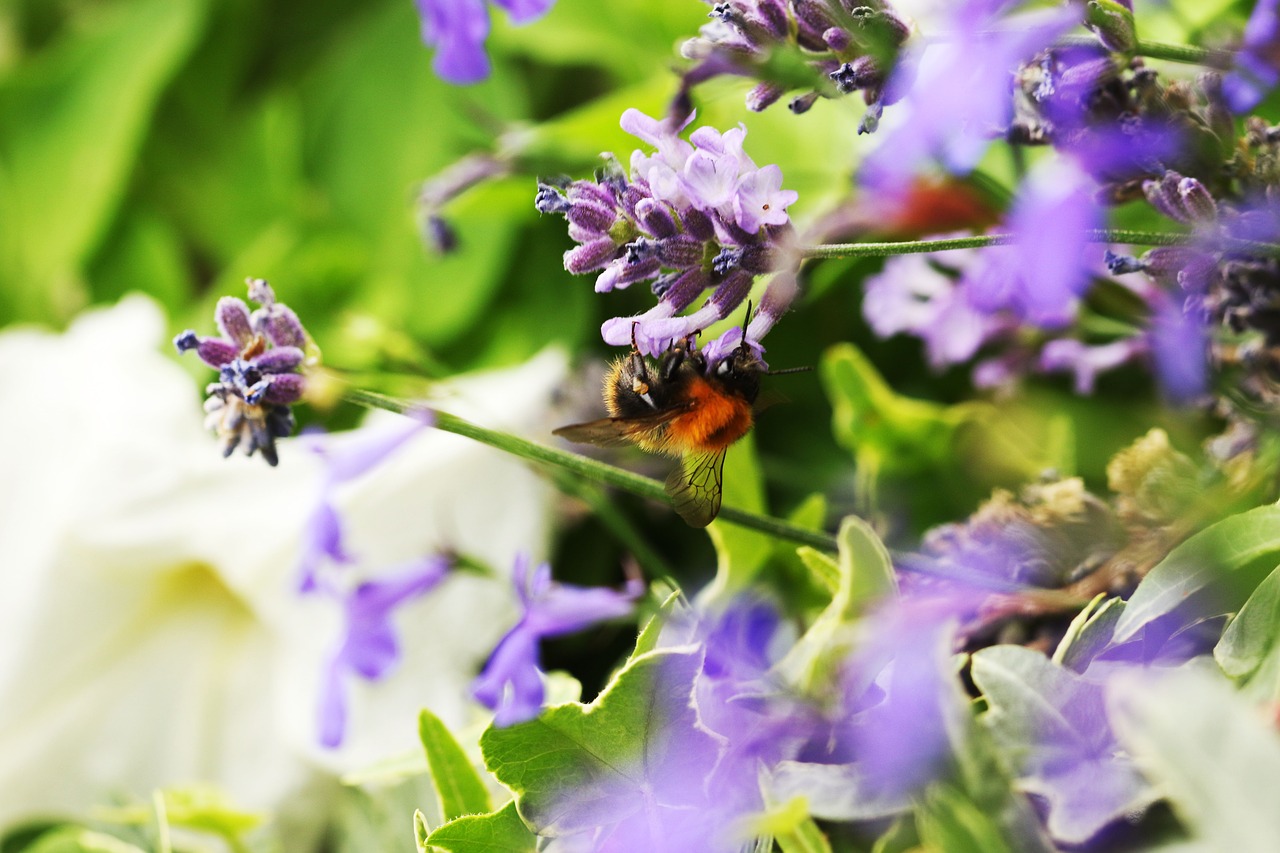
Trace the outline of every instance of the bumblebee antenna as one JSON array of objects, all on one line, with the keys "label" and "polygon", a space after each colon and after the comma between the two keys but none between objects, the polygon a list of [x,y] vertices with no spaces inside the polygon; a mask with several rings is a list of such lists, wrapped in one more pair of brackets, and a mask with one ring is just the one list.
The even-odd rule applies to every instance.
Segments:
[{"label": "bumblebee antenna", "polygon": [[799,367],[796,367],[778,370],[772,370],[764,372],[767,375],[774,376],[801,373],[804,372],[810,372],[815,369],[811,366],[803,366]]},{"label": "bumblebee antenna", "polygon": [[740,350],[744,350],[748,348],[747,337],[747,330],[752,314],[753,303],[748,299],[745,316],[742,325],[742,339],[738,348]]}]

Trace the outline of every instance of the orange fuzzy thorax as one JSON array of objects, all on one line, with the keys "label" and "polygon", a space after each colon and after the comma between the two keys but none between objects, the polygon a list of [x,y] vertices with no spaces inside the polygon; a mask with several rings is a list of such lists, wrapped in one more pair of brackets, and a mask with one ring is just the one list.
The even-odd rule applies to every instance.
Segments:
[{"label": "orange fuzzy thorax", "polygon": [[689,411],[673,419],[668,426],[666,438],[669,452],[703,452],[723,450],[738,440],[750,430],[753,422],[752,405],[736,394],[729,394],[700,376],[689,382],[682,395],[691,405]]}]

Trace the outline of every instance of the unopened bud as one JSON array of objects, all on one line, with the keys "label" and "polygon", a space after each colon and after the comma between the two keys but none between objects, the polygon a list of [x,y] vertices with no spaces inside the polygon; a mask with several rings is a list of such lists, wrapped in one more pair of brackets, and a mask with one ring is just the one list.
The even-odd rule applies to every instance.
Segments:
[{"label": "unopened bud", "polygon": [[1114,0],[1090,0],[1086,5],[1085,23],[1109,50],[1121,53],[1130,53],[1136,48],[1137,40],[1133,12]]}]

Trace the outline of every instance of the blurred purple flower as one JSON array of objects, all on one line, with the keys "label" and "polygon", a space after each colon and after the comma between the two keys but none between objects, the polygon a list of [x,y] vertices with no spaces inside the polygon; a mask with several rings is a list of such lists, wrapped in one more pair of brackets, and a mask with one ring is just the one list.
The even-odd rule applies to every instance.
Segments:
[{"label": "blurred purple flower", "polygon": [[535,718],[541,710],[544,693],[538,662],[539,641],[545,638],[582,631],[595,623],[629,615],[645,588],[640,580],[629,580],[623,591],[601,588],[589,588],[553,582],[549,565],[544,563],[531,571],[527,555],[520,555],[513,568],[513,581],[524,612],[515,626],[500,640],[484,669],[472,684],[472,694],[481,703],[495,712],[494,724],[503,727]]},{"label": "blurred purple flower", "polygon": [[[924,341],[929,365],[936,370],[966,361],[974,355],[982,345],[1011,328],[1008,320],[977,309],[968,301],[966,288],[959,287],[955,277],[940,270],[933,257],[925,255],[908,255],[887,259],[881,272],[869,277],[864,286],[863,313],[872,330],[882,338],[905,332],[919,337]],[[959,270],[978,263],[976,252],[956,250],[936,259]]]},{"label": "blurred purple flower", "polygon": [[1040,353],[1039,368],[1044,371],[1071,371],[1074,375],[1074,389],[1076,394],[1088,395],[1093,393],[1097,375],[1130,361],[1147,351],[1146,342],[1138,337],[1122,339],[1101,345],[1089,345],[1075,339],[1059,339],[1047,342]]},{"label": "blurred purple flower", "polygon": [[943,28],[948,32],[948,40],[917,47],[901,57],[890,77],[889,88],[899,87],[898,78],[916,75],[897,109],[905,118],[888,131],[862,163],[861,183],[879,193],[904,194],[924,167],[935,160],[952,173],[963,174],[974,168],[991,139],[1005,131],[1012,117],[1013,74],[1020,65],[1081,19],[1078,9],[1055,9],[1000,19],[999,14],[1010,4],[1005,0],[963,0],[953,7]]},{"label": "blurred purple flower", "polygon": [[1230,109],[1238,114],[1248,112],[1258,105],[1280,79],[1280,0],[1258,0],[1245,29],[1242,49],[1236,55],[1235,67],[1222,79],[1223,95]]},{"label": "blurred purple flower", "polygon": [[345,731],[347,715],[346,678],[353,676],[372,681],[380,679],[389,673],[400,657],[399,642],[391,618],[393,611],[401,605],[430,591],[446,577],[451,562],[443,556],[432,556],[392,571],[385,578],[363,581],[345,593],[341,593],[344,623],[342,639],[326,667],[319,706],[319,740],[322,745],[333,749],[341,744]]},{"label": "blurred purple flower", "polygon": [[1092,254],[1087,232],[1102,225],[1102,212],[1092,193],[1092,181],[1070,160],[1051,160],[1037,167],[1026,179],[1010,213],[1008,227],[1017,240],[1012,245],[988,248],[982,253],[982,263],[967,272],[964,280],[970,301],[977,309],[991,313],[1007,309],[1023,321],[1045,328],[1061,327],[1070,321],[1076,300],[1086,291],[1092,277]]},{"label": "blurred purple flower", "polygon": [[341,518],[333,502],[333,494],[337,486],[355,479],[370,471],[396,450],[433,423],[434,413],[427,409],[418,409],[385,425],[366,427],[339,436],[327,435],[310,436],[304,439],[309,449],[322,457],[324,468],[316,505],[304,526],[298,566],[299,583],[298,591],[304,593],[316,589],[319,570],[326,559],[339,564],[350,564],[355,560],[344,546]]},{"label": "blurred purple flower", "polygon": [[[415,0],[421,20],[421,33],[424,42],[436,49],[432,67],[442,79],[455,84],[471,84],[487,78],[490,72],[490,64],[483,46],[490,30],[489,0]],[[506,11],[513,23],[518,25],[531,22],[547,12],[555,0],[491,0]]]},{"label": "blurred purple flower", "polygon": [[1204,324],[1195,316],[1184,311],[1178,301],[1162,293],[1161,298],[1155,301],[1148,335],[1157,378],[1167,400],[1177,406],[1194,402],[1207,393],[1209,383],[1208,360],[1208,335]]}]

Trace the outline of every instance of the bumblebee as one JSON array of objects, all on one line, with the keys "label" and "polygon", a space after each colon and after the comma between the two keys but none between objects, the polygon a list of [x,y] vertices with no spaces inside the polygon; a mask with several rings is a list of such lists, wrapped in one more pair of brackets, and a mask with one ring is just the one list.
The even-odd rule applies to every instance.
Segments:
[{"label": "bumblebee", "polygon": [[681,458],[681,463],[666,480],[665,488],[677,513],[691,526],[704,527],[716,517],[721,505],[723,466],[727,448],[748,433],[754,422],[753,407],[760,391],[760,377],[767,372],[764,364],[745,340],[724,359],[710,363],[696,347],[696,336],[674,344],[655,361],[642,355],[633,341],[632,352],[612,362],[604,383],[604,403],[610,417],[555,429],[554,434],[575,442],[606,446],[636,445],[647,451]]}]

